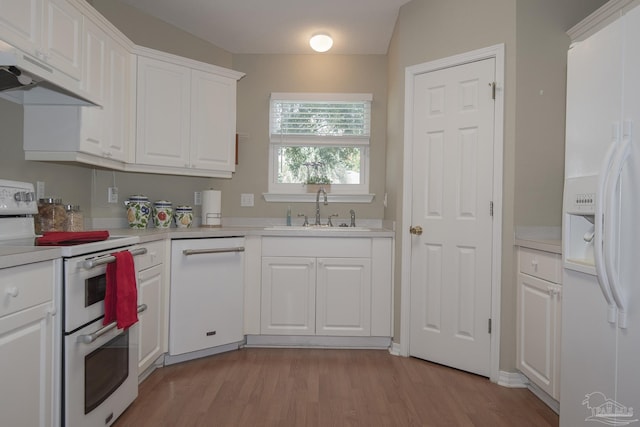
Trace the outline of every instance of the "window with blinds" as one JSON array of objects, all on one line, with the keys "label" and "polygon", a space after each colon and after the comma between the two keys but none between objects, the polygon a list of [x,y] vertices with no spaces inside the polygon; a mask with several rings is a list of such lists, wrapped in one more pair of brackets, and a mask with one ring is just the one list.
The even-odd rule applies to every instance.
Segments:
[{"label": "window with blinds", "polygon": [[346,194],[363,194],[369,191],[368,180],[369,150],[372,94],[322,93],[272,93],[270,103],[270,172],[269,192],[290,194],[305,193],[307,184],[330,184],[330,192]]},{"label": "window with blinds", "polygon": [[354,145],[368,145],[370,136],[371,94],[280,94],[274,93],[271,98],[271,105],[270,130],[272,142]]}]

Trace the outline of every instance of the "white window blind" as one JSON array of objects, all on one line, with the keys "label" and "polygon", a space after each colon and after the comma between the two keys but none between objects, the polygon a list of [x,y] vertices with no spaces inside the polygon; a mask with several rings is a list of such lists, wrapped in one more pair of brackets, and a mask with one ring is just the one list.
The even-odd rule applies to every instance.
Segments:
[{"label": "white window blind", "polygon": [[322,93],[272,93],[270,108],[270,139],[272,143],[292,145],[368,145],[370,137],[371,106],[372,94]]}]

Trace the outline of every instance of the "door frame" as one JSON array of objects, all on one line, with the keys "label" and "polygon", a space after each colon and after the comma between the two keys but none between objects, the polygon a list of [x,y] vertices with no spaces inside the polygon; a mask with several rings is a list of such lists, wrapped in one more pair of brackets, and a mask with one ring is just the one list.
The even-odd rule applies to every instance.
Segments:
[{"label": "door frame", "polygon": [[494,111],[494,117],[493,216],[494,220],[492,250],[491,309],[492,328],[490,342],[491,361],[490,378],[491,382],[499,382],[501,282],[502,260],[503,153],[504,141],[504,88],[505,44],[498,44],[492,46],[424,63],[406,67],[405,73],[404,140],[403,209],[402,220],[403,227],[401,270],[401,326],[400,355],[409,357],[411,311],[410,306],[411,276],[411,239],[408,232],[412,214],[413,169],[412,165],[414,81],[415,77],[421,74],[462,65],[468,63],[491,58],[495,59],[496,85]]}]

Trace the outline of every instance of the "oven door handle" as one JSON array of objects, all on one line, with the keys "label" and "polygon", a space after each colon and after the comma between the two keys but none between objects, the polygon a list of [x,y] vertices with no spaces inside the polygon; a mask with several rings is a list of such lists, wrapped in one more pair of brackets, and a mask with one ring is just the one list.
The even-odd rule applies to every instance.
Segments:
[{"label": "oven door handle", "polygon": [[[94,342],[98,338],[103,335],[117,327],[117,322],[112,322],[91,334],[83,335],[79,335],[77,338],[77,342],[86,344],[90,344]],[[144,312],[148,308],[146,304],[142,304],[137,307],[137,312],[140,313]]]},{"label": "oven door handle", "polygon": [[[91,269],[97,266],[114,262],[116,260],[115,256],[110,255],[104,256],[96,258],[88,259],[84,261],[83,265],[85,269]],[[130,251],[133,256],[139,255],[147,253],[147,249],[143,247],[144,248],[137,248]]]}]

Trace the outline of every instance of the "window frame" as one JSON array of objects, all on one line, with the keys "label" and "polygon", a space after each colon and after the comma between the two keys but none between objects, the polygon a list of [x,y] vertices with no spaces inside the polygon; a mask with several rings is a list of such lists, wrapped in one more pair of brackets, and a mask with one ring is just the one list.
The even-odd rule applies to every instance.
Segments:
[{"label": "window frame", "polygon": [[[327,196],[334,201],[370,203],[373,199],[374,195],[370,193],[370,164],[371,112],[372,94],[364,93],[272,93],[269,105],[269,138],[268,193],[263,194],[267,201],[305,201],[311,198],[315,200],[315,193],[309,193],[305,183],[277,183],[278,165],[278,152],[281,147],[296,146],[341,147],[356,147],[360,149],[360,184],[332,184]],[[368,102],[368,134],[364,136],[348,137],[340,136],[336,137],[320,135],[284,136],[272,133],[272,118],[274,101],[299,101],[312,103],[317,102]]]}]

